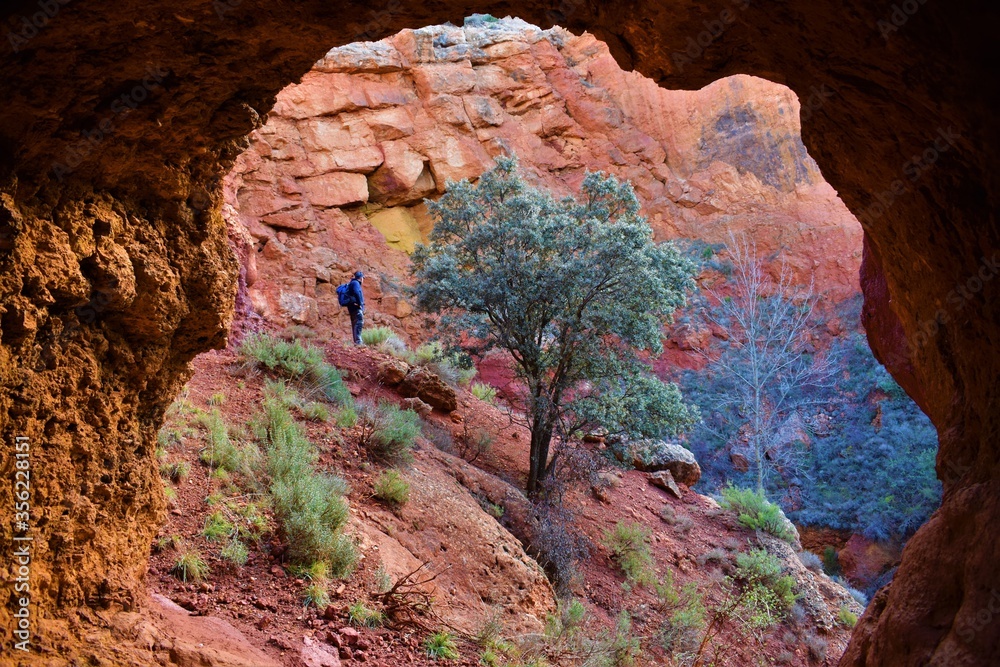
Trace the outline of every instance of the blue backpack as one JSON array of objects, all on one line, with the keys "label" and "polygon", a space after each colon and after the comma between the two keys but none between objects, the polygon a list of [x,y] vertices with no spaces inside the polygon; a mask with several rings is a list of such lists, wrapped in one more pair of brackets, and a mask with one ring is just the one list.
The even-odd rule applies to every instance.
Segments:
[{"label": "blue backpack", "polygon": [[355,305],[357,300],[355,295],[350,290],[350,283],[339,285],[336,290],[338,297],[338,304],[343,307]]}]

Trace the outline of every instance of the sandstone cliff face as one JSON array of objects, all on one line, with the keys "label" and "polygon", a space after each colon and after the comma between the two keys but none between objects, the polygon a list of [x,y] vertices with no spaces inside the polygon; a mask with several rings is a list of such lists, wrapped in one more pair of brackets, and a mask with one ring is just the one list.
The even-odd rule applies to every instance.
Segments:
[{"label": "sandstone cliff face", "polygon": [[[694,238],[715,244],[727,242],[731,233],[752,235],[764,256],[781,252],[798,279],[838,301],[857,292],[862,228],[825,181],[799,139],[799,101],[787,87],[749,76],[733,76],[696,91],[667,91],[639,74],[623,72],[604,44],[589,34],[577,36],[558,28],[546,30],[510,19],[407,30],[380,42],[354,44],[329,51],[299,83],[281,91],[265,126],[250,134],[251,142],[226,181],[227,204],[259,244],[250,296],[258,312],[274,320],[301,322],[339,316],[333,288],[356,268],[376,271],[390,281],[406,281],[407,256],[433,225],[421,200],[441,194],[449,180],[476,179],[502,154],[516,154],[535,180],[562,195],[575,193],[587,171],[606,171],[633,182],[657,238]],[[412,310],[400,297],[375,287],[375,321],[400,327]]]}]

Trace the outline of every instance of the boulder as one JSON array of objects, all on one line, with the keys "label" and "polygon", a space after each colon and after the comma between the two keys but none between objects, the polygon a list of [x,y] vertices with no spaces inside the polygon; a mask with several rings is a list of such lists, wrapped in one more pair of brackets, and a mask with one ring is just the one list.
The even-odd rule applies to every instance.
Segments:
[{"label": "boulder", "polygon": [[304,645],[300,652],[300,660],[303,667],[341,667],[341,662],[338,654],[327,650],[319,643],[308,637],[304,637]]},{"label": "boulder", "polygon": [[649,474],[649,482],[653,485],[665,490],[680,500],[683,496],[681,491],[669,470],[662,470]]},{"label": "boulder", "polygon": [[410,371],[410,366],[399,359],[391,358],[379,364],[377,371],[377,376],[380,382],[388,386],[395,386],[401,383]]},{"label": "boulder", "polygon": [[636,469],[648,472],[655,472],[668,469],[675,481],[690,487],[699,481],[701,474],[700,467],[692,452],[678,444],[659,441],[639,441],[631,444],[629,448],[632,462]]},{"label": "boulder", "polygon": [[416,397],[435,408],[448,412],[454,411],[458,406],[457,393],[437,375],[425,368],[417,368],[411,370],[403,380],[399,388],[400,393],[406,397]]},{"label": "boulder", "polygon": [[403,399],[401,402],[402,407],[413,411],[423,417],[428,416],[432,411],[432,407],[417,397]]}]

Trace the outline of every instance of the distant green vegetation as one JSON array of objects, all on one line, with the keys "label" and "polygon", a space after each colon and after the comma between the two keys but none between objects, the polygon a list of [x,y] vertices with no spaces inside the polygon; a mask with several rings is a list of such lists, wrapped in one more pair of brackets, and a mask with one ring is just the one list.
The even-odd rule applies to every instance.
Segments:
[{"label": "distant green vegetation", "polygon": [[[782,463],[766,481],[767,495],[783,503],[788,498],[797,497],[795,508],[787,511],[788,518],[797,523],[851,530],[877,540],[909,537],[940,504],[941,486],[934,469],[938,438],[931,422],[874,358],[862,333],[850,332],[836,337],[828,353],[837,367],[836,385],[811,399],[811,404],[798,412],[810,440],[808,448],[803,442],[792,443],[778,460]],[[718,397],[726,388],[710,369],[685,372],[679,382],[686,396],[700,406],[703,420],[688,438],[704,472],[699,487],[706,492],[716,492],[729,483],[741,487],[756,486],[752,470],[744,473],[735,470],[729,455],[729,445],[737,440],[742,422],[738,414],[718,409]],[[847,304],[837,315],[841,322],[858,322],[860,301]]]}]

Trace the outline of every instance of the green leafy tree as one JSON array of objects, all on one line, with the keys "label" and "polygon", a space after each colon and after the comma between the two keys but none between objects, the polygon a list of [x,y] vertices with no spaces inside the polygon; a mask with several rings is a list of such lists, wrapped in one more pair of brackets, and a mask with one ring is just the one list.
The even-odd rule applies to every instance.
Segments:
[{"label": "green leafy tree", "polygon": [[686,292],[693,287],[694,266],[669,243],[655,244],[631,185],[596,172],[585,177],[579,197],[556,200],[548,193],[528,185],[518,173],[516,158],[503,158],[474,185],[464,181],[452,185],[439,202],[427,204],[436,222],[429,245],[418,247],[413,256],[418,308],[441,314],[442,327],[474,353],[497,347],[509,351],[525,390],[524,409],[531,433],[528,493],[535,497],[558,456],[558,447],[549,456],[554,436],[562,443],[585,430],[599,426],[618,434],[645,438],[675,434],[695,422],[698,413],[684,404],[677,385],[660,382],[651,372],[646,357],[661,353],[661,329],[675,310],[686,303]]}]

